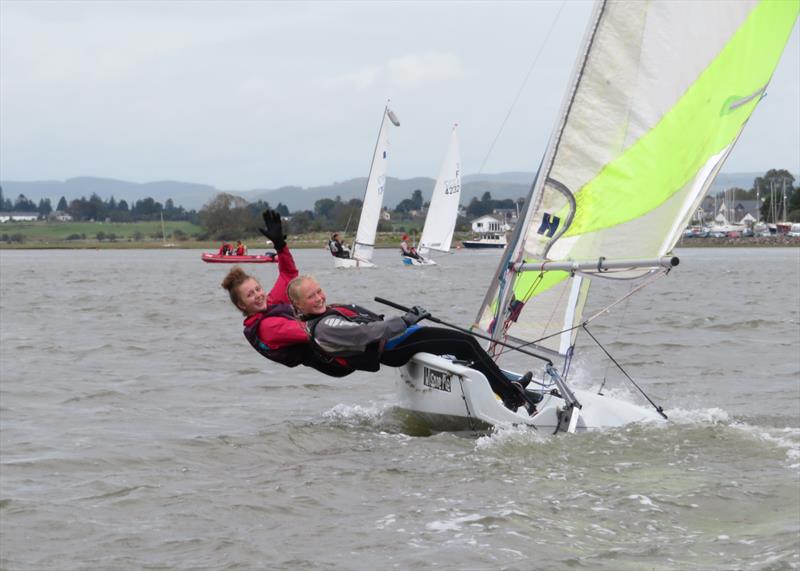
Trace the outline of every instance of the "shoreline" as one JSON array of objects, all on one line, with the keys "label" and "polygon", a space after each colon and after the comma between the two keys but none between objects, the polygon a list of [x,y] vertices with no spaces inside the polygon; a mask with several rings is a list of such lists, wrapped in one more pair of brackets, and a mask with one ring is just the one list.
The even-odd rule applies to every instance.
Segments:
[{"label": "shoreline", "polygon": [[[217,252],[219,243],[212,244],[192,240],[180,241],[169,247],[164,246],[162,242],[150,241],[129,241],[101,242],[86,240],[79,243],[75,241],[30,242],[26,243],[0,243],[0,250],[117,250],[140,249],[165,250],[200,250]],[[800,237],[781,236],[738,238],[680,238],[675,248],[780,248],[793,247],[800,248]],[[318,249],[326,250],[327,246],[316,237],[299,235],[289,237],[288,242],[293,250]],[[382,240],[376,244],[375,249],[396,249],[399,242]],[[272,249],[266,245],[248,248],[250,253],[259,254]],[[463,249],[458,240],[454,249]]]}]

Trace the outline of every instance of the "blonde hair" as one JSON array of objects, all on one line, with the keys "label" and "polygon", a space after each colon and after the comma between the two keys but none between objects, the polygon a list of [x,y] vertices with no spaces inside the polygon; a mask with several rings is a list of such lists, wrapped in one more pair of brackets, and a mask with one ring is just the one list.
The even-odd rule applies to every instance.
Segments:
[{"label": "blonde hair", "polygon": [[301,286],[305,281],[312,280],[317,282],[316,278],[308,273],[304,275],[300,275],[290,281],[287,287],[287,294],[292,304],[296,306],[296,302],[300,300],[300,294],[299,290]]},{"label": "blonde hair", "polygon": [[[228,291],[231,301],[237,308],[241,310],[239,304],[241,300],[238,291],[239,286],[252,277],[248,274],[239,266],[234,266],[228,273],[223,280],[220,286]],[[242,310],[242,313],[246,315],[246,312]]]}]

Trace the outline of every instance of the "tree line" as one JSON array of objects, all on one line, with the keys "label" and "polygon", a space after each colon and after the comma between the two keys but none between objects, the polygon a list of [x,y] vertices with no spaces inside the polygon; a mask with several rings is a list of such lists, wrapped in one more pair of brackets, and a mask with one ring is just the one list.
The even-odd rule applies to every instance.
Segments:
[{"label": "tree line", "polygon": [[150,197],[137,200],[131,204],[124,200],[117,201],[113,196],[106,201],[94,192],[89,198],[83,197],[67,201],[63,195],[54,209],[49,198],[40,199],[38,204],[21,194],[12,202],[9,198],[5,198],[0,186],[0,212],[23,212],[38,213],[40,218],[45,219],[55,212],[68,213],[75,221],[96,221],[129,222],[158,220],[163,214],[164,220],[186,220],[197,223],[199,219],[198,211],[188,210],[176,205],[172,199],[167,199],[163,204]]},{"label": "tree line", "polygon": [[[264,208],[269,208],[269,202],[248,203],[239,197],[227,194],[219,194],[200,211],[200,218],[207,237],[221,240],[256,234],[261,221],[260,214]],[[279,204],[276,208],[283,216],[290,217],[289,227],[292,234],[302,234],[310,232],[337,232],[344,233],[354,231],[359,221],[363,201],[356,198],[344,201],[337,195],[334,199],[323,198],[316,201],[312,209],[289,212],[285,205]],[[388,220],[381,217],[378,224],[378,232],[406,231],[411,227],[416,227],[423,218],[429,203],[424,203],[421,189],[415,189],[410,197],[402,200],[389,212]],[[466,216],[458,219],[457,230],[468,232],[470,219],[490,213],[497,209],[515,209],[524,199],[494,200],[489,192],[485,192],[481,199],[473,198],[465,210]]]},{"label": "tree line", "polygon": [[[38,204],[21,194],[13,201],[5,197],[0,186],[0,211],[37,212],[43,219],[58,211],[67,213],[76,221],[98,221],[129,222],[158,220],[162,215],[165,220],[175,221],[184,220],[200,226],[202,230],[197,239],[229,240],[258,235],[258,228],[262,225],[261,212],[270,206],[269,202],[261,200],[251,203],[238,196],[222,193],[216,195],[198,211],[185,209],[168,198],[163,204],[150,197],[138,200],[132,203],[112,197],[106,201],[94,192],[89,198],[83,197],[69,201],[62,196],[54,209],[49,198],[41,199]],[[290,218],[289,227],[293,234],[312,232],[353,232],[358,223],[363,201],[359,199],[342,200],[340,196],[318,199],[311,209],[290,210],[280,202],[275,208],[285,217]],[[800,223],[800,188],[794,188],[794,177],[785,169],[773,169],[755,179],[751,189],[737,189],[737,199],[748,200],[762,199],[761,212],[763,220],[788,220]],[[410,196],[400,201],[390,213],[389,220],[380,219],[378,231],[403,231],[417,226],[424,216],[427,205],[420,189],[415,189]],[[474,197],[465,208],[457,223],[457,230],[469,230],[469,221],[499,209],[509,210],[521,208],[524,198],[495,200],[489,192],[484,192],[481,198]]]}]

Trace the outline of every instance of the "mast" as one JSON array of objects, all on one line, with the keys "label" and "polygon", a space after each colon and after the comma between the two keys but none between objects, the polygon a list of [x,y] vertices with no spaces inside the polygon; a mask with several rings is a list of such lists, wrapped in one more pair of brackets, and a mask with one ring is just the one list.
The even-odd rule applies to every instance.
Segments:
[{"label": "mast", "polygon": [[755,190],[756,189],[757,216],[757,221],[756,225],[759,225],[761,222],[760,205],[761,207],[760,196],[760,180],[756,178]]},{"label": "mast", "polygon": [[784,223],[787,219],[787,207],[786,184],[786,178],[783,176],[782,181],[783,185],[782,186],[783,199],[782,201],[783,205],[782,212],[782,220]]},{"label": "mast", "polygon": [[770,212],[772,220],[773,225],[777,223],[777,210],[775,201],[775,197],[774,180],[770,178]]}]

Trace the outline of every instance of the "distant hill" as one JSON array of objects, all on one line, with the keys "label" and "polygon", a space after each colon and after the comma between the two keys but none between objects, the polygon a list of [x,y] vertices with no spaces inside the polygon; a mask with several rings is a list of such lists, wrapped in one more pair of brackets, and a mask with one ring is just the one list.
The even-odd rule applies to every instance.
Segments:
[{"label": "distant hill", "polygon": [[[68,201],[95,193],[106,201],[112,196],[117,200],[124,199],[130,204],[149,196],[162,203],[171,198],[175,204],[188,209],[199,209],[219,192],[230,192],[252,202],[262,199],[274,206],[281,202],[291,210],[313,209],[314,202],[322,198],[334,198],[339,195],[344,202],[353,198],[362,198],[366,184],[366,177],[356,178],[323,186],[305,188],[294,186],[283,187],[276,189],[257,189],[246,191],[229,191],[209,185],[170,181],[136,183],[104,178],[80,177],[61,181],[2,181],[3,196],[13,201],[21,194],[36,202],[43,198],[49,198],[54,207],[63,195]],[[526,196],[534,175],[527,174],[528,180],[522,185],[515,181],[526,178],[519,173],[509,173],[508,179],[502,174],[467,177],[463,185],[464,201],[469,202],[474,195],[480,197],[487,190],[494,198],[500,199]],[[392,208],[419,188],[428,200],[434,185],[434,179],[422,177],[407,179],[387,178],[385,204]]]},{"label": "distant hill", "polygon": [[[199,209],[219,192],[227,192],[241,196],[249,201],[264,200],[275,206],[281,202],[291,210],[313,209],[314,202],[322,198],[334,198],[339,195],[343,201],[363,197],[366,181],[365,176],[323,186],[303,188],[295,185],[273,189],[255,189],[247,191],[229,191],[209,185],[174,181],[161,181],[145,183],[136,183],[104,178],[80,177],[61,181],[2,181],[3,197],[13,200],[21,194],[36,202],[43,198],[49,198],[55,207],[61,195],[70,200],[95,193],[106,200],[112,196],[117,200],[124,199],[130,204],[141,199],[150,197],[162,203],[171,198],[175,204],[188,209]],[[474,196],[479,198],[487,191],[496,199],[516,198],[526,196],[534,179],[535,173],[527,172],[509,172],[491,174],[465,175],[463,179],[462,204],[468,204]],[[425,199],[429,200],[435,181],[430,178],[423,177],[400,179],[388,177],[386,187],[385,204],[392,209],[402,200],[410,197],[415,189],[421,190]],[[711,193],[734,186],[748,190],[756,177],[763,176],[763,172],[720,173],[712,186]]]},{"label": "distant hill", "polygon": [[[236,193],[251,202],[261,199],[267,201],[273,206],[283,202],[292,211],[302,209],[313,209],[314,202],[322,198],[334,198],[338,195],[344,202],[354,198],[362,199],[367,182],[366,176],[330,185],[310,188],[286,187],[274,190],[242,192]],[[530,187],[530,182],[521,184],[497,180],[489,181],[462,182],[462,203],[469,203],[474,196],[479,198],[487,191],[496,199],[515,198],[526,195]],[[408,179],[387,178],[384,201],[385,206],[393,208],[404,199],[409,198],[415,189],[421,190],[425,200],[429,200],[435,183],[435,179],[423,177]],[[533,175],[529,175],[531,181]]]}]

